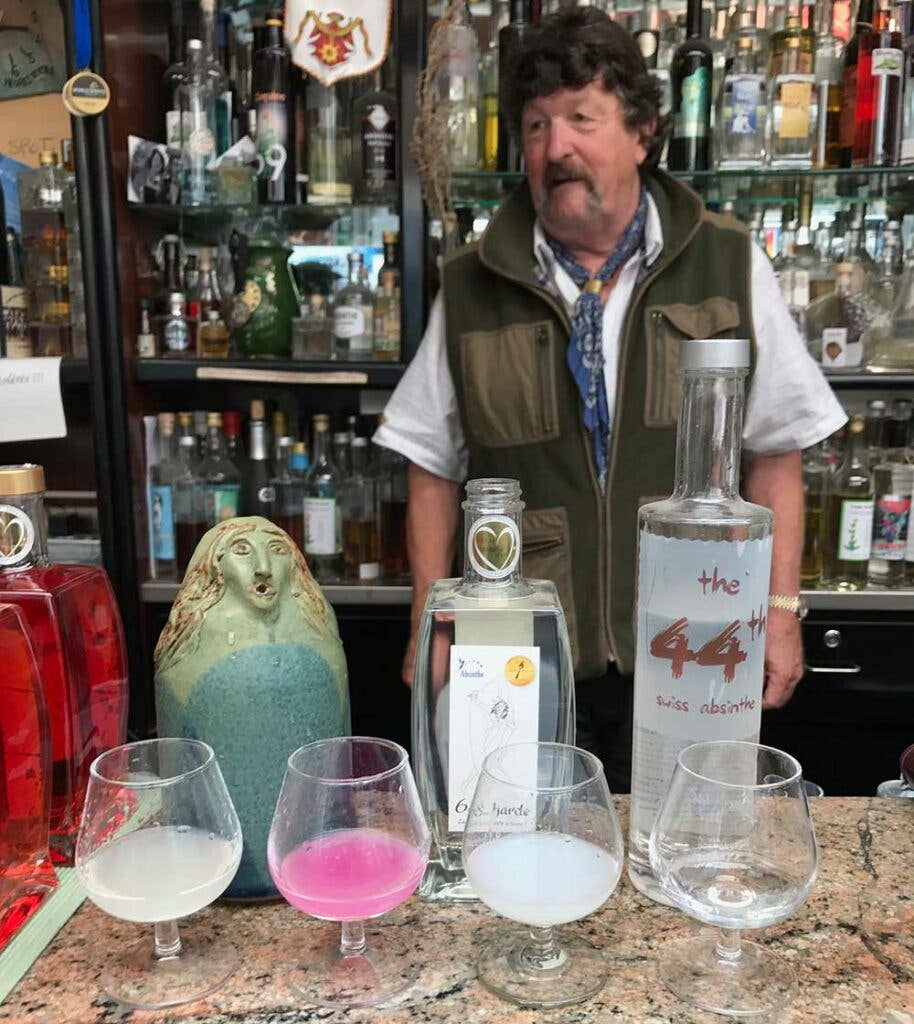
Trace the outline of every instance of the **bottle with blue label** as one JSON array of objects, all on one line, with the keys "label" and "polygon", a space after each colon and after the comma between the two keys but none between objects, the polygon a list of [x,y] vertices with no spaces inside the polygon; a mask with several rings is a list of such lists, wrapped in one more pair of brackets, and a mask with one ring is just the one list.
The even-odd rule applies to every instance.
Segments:
[{"label": "bottle with blue label", "polygon": [[174,578],[176,571],[176,549],[173,482],[180,469],[176,456],[175,415],[167,412],[158,414],[158,461],[150,469],[150,527],[152,535],[152,550],[156,578]]},{"label": "bottle with blue label", "polygon": [[739,0],[735,26],[728,39],[726,52],[727,68],[718,99],[717,128],[718,162],[721,168],[736,168],[762,166],[765,156],[765,134],[767,111],[767,84],[764,52],[756,25],[757,0]]},{"label": "bottle with blue label", "polygon": [[668,152],[668,166],[670,170],[685,171],[700,171],[709,169],[711,157],[711,101],[713,65],[712,50],[703,32],[701,0],[689,0],[687,10],[687,39],[675,50],[670,69],[673,98],[673,133]]}]

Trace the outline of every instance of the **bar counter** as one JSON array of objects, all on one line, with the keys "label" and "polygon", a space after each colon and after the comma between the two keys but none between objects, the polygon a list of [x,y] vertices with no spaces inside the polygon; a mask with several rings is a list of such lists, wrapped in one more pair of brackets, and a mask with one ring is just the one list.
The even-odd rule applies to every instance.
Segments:
[{"label": "bar counter", "polygon": [[[0,1009],[0,1020],[33,1024],[92,1024],[184,1022],[193,1024],[289,1024],[308,1021],[389,1024],[511,1022],[674,1024],[709,1024],[726,1019],[687,1007],[667,991],[656,975],[656,957],[661,945],[689,935],[691,924],[681,913],[651,903],[636,892],[624,876],[619,888],[599,912],[571,927],[605,951],[609,977],[603,990],[587,1003],[550,1011],[521,1010],[488,994],[474,978],[474,946],[503,923],[483,905],[452,907],[423,904],[415,897],[377,923],[421,964],[419,979],[408,993],[384,1008],[336,1012],[302,1007],[286,982],[287,965],[308,957],[310,950],[338,941],[339,928],[304,917],[284,903],[212,906],[184,923],[182,934],[220,930],[231,935],[241,954],[241,967],[223,988],[206,1000],[165,1011],[126,1013],[103,997],[98,985],[99,967],[113,952],[142,935],[142,927],[110,918],[87,901],[67,924]],[[759,938],[793,965],[799,978],[799,998],[776,1019],[781,1024],[914,1024],[914,801],[901,799],[825,798],[811,802],[821,854],[818,880],[809,901],[786,923],[746,937]],[[625,829],[628,798],[616,798]]]}]

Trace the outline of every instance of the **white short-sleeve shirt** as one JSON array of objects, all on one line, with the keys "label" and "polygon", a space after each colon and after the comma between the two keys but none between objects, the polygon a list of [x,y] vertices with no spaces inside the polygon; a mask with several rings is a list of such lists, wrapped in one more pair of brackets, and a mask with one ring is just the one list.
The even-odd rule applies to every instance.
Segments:
[{"label": "white short-sleeve shirt", "polygon": [[[785,304],[768,257],[754,244],[752,248],[752,312],[756,343],[756,363],[746,404],[743,432],[743,448],[749,455],[767,455],[809,447],[835,431],[848,419],[827,381],[810,355]],[[444,305],[440,293],[435,299],[421,344],[385,408],[384,421],[373,436],[376,443],[397,451],[431,473],[458,482],[465,480],[468,467],[467,448],[447,357]],[[649,195],[644,246],[624,266],[604,306],[602,337],[606,391],[611,421],[614,413],[619,341],[623,320],[640,272],[657,258],[663,247],[662,229],[654,200]],[[565,271],[556,263],[538,221],[534,229],[534,258],[552,289],[571,312],[580,290]]]}]

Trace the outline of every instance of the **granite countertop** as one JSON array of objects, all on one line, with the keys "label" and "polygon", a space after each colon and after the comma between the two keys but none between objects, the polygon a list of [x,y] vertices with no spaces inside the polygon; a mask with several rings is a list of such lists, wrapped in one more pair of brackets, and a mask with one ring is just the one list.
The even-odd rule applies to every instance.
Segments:
[{"label": "granite countertop", "polygon": [[[690,924],[680,913],[654,904],[635,892],[624,876],[617,891],[600,911],[572,928],[606,951],[608,978],[605,988],[587,1003],[550,1012],[521,1010],[489,995],[474,978],[474,945],[499,922],[485,906],[447,907],[423,904],[415,897],[377,924],[404,944],[421,965],[420,977],[409,993],[383,1009],[335,1011],[302,1008],[286,982],[289,965],[338,940],[338,928],[305,917],[283,903],[214,906],[188,920],[183,933],[221,931],[232,936],[243,962],[229,982],[209,999],[163,1012],[127,1014],[104,998],[98,987],[99,966],[115,951],[142,934],[142,927],[110,918],[87,902],[65,927],[0,1009],[0,1020],[36,1024],[91,1024],[185,1022],[192,1024],[295,1024],[306,1021],[401,1024],[424,1022],[602,1024],[609,1021],[639,1024],[706,1024],[724,1019],[685,1006],[668,993],[656,976],[656,956],[663,944],[689,934]],[[792,919],[757,935],[795,967],[799,980],[799,998],[776,1019],[783,1024],[914,1024],[914,800],[827,798],[811,802],[821,851],[819,878],[811,898]],[[627,799],[616,800],[624,818]]]}]

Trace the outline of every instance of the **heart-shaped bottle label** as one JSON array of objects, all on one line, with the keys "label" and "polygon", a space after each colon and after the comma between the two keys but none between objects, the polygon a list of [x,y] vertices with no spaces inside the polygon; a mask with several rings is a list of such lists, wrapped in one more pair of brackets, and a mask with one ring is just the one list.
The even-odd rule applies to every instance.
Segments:
[{"label": "heart-shaped bottle label", "polygon": [[476,572],[486,580],[495,580],[502,579],[512,574],[516,568],[520,557],[520,538],[518,526],[514,520],[501,516],[487,516],[476,520],[470,527],[468,539],[468,554],[471,564]]},{"label": "heart-shaped bottle label", "polygon": [[0,509],[0,567],[6,567],[18,564],[26,559],[34,547],[35,537],[34,526],[23,510],[15,506],[1,504]]}]

